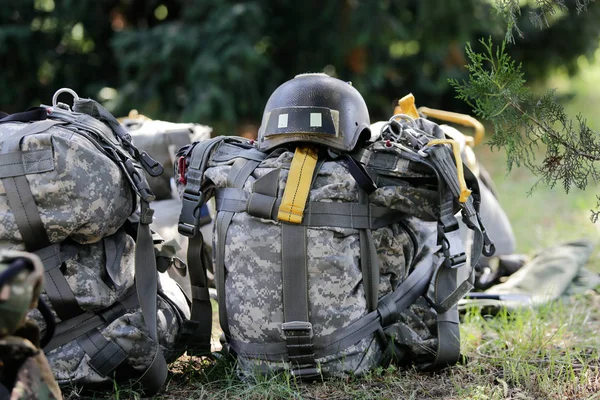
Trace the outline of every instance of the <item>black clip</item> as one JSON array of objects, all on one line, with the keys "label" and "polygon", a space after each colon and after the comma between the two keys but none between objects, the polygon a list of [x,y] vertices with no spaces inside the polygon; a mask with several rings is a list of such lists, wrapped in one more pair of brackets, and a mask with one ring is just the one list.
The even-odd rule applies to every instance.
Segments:
[{"label": "black clip", "polygon": [[179,218],[178,229],[179,233],[187,237],[193,237],[197,234],[198,230],[201,225],[201,208],[204,203],[204,195],[201,191],[198,195],[184,191],[182,198],[182,210]]}]

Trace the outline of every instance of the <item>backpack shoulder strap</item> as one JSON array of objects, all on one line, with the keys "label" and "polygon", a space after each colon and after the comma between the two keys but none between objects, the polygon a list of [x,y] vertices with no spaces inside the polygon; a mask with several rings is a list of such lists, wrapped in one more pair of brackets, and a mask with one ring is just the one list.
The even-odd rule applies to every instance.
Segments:
[{"label": "backpack shoulder strap", "polygon": [[[206,271],[212,263],[204,249],[205,244],[202,234],[199,229],[201,224],[201,207],[209,200],[208,192],[204,185],[204,173],[211,157],[234,158],[244,152],[248,153],[245,161],[252,160],[250,165],[235,176],[229,175],[236,185],[243,184],[254,168],[260,162],[262,153],[254,152],[239,146],[243,140],[239,138],[221,136],[211,139],[194,143],[190,146],[182,148],[177,154],[179,161],[176,167],[175,176],[179,176],[180,180],[185,183],[185,189],[182,196],[182,206],[178,228],[180,234],[187,236],[189,240],[187,258],[192,295],[191,317],[184,332],[187,338],[188,354],[197,355],[205,355],[210,353],[210,344],[212,325],[212,307],[210,301]],[[223,280],[218,278],[224,248],[219,241],[219,249],[215,249],[216,258],[215,273],[218,282]],[[233,214],[229,217],[221,213],[215,222],[217,230],[226,230]],[[220,314],[224,314],[224,307],[223,290],[218,290]],[[228,334],[226,317],[221,319],[223,331]]]}]

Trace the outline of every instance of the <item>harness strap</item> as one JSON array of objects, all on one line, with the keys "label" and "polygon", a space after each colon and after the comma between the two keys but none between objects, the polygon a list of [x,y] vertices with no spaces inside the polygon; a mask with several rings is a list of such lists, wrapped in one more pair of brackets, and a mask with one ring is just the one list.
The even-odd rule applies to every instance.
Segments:
[{"label": "harness strap", "polygon": [[[204,248],[204,239],[199,229],[202,223],[202,215],[201,210],[206,200],[202,191],[202,184],[209,155],[215,146],[222,142],[224,138],[220,137],[196,143],[190,150],[191,154],[187,172],[180,169],[179,173],[186,182],[186,188],[182,198],[182,208],[179,220],[178,230],[183,235],[188,236],[187,262],[190,280],[192,301],[190,320],[183,325],[183,332],[190,355],[200,356],[210,353],[211,347],[212,319],[212,307],[208,290],[208,281],[205,270],[212,264]],[[182,162],[185,166],[187,154],[180,155]]]},{"label": "harness strap", "polygon": [[288,359],[291,363],[291,373],[295,376],[306,378],[315,378],[321,375],[316,362],[312,340],[313,333],[312,325],[309,321],[308,298],[308,286],[306,227],[294,224],[282,223],[281,227],[282,243],[282,277],[284,322],[281,327],[286,343]]},{"label": "harness strap", "polygon": [[[406,215],[385,207],[370,204],[327,202],[312,202],[308,201],[301,225],[313,227],[319,227],[323,226],[362,229],[377,229],[405,219]],[[273,196],[260,193],[249,193],[241,189],[229,188],[217,188],[215,192],[216,207],[219,212],[247,212],[254,217],[276,220],[277,212],[282,200],[276,196],[276,190]],[[257,182],[265,178],[268,174],[255,182]],[[270,209],[270,215],[266,215]]]}]

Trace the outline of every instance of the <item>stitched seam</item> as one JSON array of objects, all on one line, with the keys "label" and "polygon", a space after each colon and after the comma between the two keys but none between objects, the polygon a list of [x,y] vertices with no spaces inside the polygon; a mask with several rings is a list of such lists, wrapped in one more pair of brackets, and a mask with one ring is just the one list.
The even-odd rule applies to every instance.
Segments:
[{"label": "stitched seam", "polygon": [[[302,177],[302,175],[304,171],[305,163],[308,157],[308,153],[307,152],[304,156],[300,170],[298,182],[295,189],[290,208],[290,212],[288,214],[288,222],[291,222],[291,217],[293,213],[293,208],[296,196],[299,189],[300,184]],[[293,214],[296,215],[298,214]]]}]

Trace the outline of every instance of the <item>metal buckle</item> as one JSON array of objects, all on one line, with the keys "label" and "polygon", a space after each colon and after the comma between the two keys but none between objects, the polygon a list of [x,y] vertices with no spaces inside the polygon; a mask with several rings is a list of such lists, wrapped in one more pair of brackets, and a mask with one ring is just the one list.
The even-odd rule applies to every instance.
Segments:
[{"label": "metal buckle", "polygon": [[312,328],[312,324],[310,322],[296,321],[292,321],[290,322],[286,322],[281,325],[281,328],[285,336],[306,336],[312,338],[313,334]]},{"label": "metal buckle", "polygon": [[321,371],[319,366],[316,362],[312,340],[313,333],[312,324],[308,322],[300,321],[292,321],[281,324],[281,327],[287,342],[288,357],[290,365],[290,371],[293,376],[305,379],[316,379],[321,377]]}]

